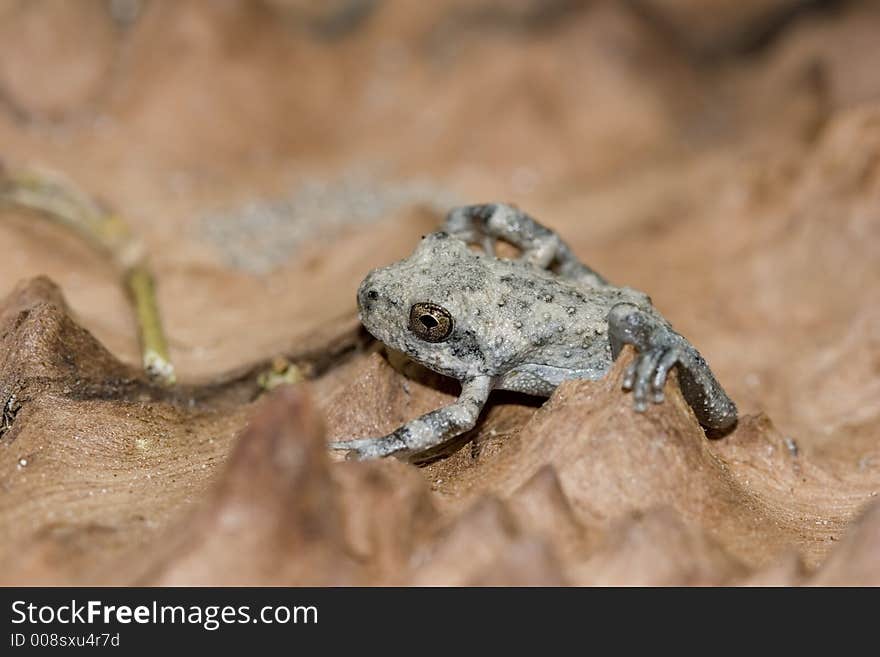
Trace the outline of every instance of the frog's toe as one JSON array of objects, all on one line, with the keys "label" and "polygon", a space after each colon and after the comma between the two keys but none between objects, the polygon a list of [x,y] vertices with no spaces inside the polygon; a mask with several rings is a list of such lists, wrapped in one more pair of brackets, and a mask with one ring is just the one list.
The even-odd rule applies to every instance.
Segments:
[{"label": "frog's toe", "polygon": [[390,437],[384,437],[382,438],[374,438],[358,439],[343,441],[335,441],[328,444],[328,448],[335,451],[347,451],[346,460],[366,460],[385,457],[401,451],[404,447],[399,441]]},{"label": "frog's toe", "polygon": [[663,353],[658,362],[653,375],[652,386],[654,403],[662,403],[665,397],[664,390],[669,372],[679,361],[682,356],[682,351],[677,347],[672,347]]},{"label": "frog's toe", "polygon": [[636,372],[638,359],[637,358],[628,364],[628,365],[624,373],[622,384],[622,389],[625,391],[631,391],[635,382]]},{"label": "frog's toe", "polygon": [[651,385],[652,377],[663,354],[661,350],[653,349],[648,351],[640,353],[634,362],[635,364],[635,374],[632,387],[634,402],[634,407],[637,412],[642,412],[647,409],[648,401],[652,396],[652,390]]},{"label": "frog's toe", "polygon": [[328,448],[335,451],[341,451],[357,449],[359,445],[365,442],[365,440],[349,440],[345,441],[335,441],[328,443]]},{"label": "frog's toe", "polygon": [[328,444],[328,449],[335,451],[340,451],[347,452],[345,456],[347,460],[363,460],[362,451],[368,441],[360,439],[358,440],[335,441]]}]

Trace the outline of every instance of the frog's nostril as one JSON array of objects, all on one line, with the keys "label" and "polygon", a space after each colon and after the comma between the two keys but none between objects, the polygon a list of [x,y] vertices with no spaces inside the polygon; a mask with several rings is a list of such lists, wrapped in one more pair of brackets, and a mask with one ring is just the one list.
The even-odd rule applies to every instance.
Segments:
[{"label": "frog's nostril", "polygon": [[367,298],[371,300],[377,300],[379,296],[378,292],[374,289],[370,289],[367,293]]}]

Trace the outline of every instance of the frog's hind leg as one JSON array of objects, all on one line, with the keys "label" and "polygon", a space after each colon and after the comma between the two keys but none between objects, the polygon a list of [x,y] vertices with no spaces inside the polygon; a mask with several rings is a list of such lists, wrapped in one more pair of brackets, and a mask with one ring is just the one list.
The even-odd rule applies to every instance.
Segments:
[{"label": "frog's hind leg", "polygon": [[608,314],[609,332],[613,354],[616,359],[624,344],[634,345],[638,353],[624,375],[623,388],[633,392],[635,411],[645,411],[648,400],[658,404],[664,400],[663,392],[669,370],[677,366],[679,384],[684,397],[693,410],[700,424],[708,429],[723,430],[733,426],[737,419],[737,408],[716,379],[704,358],[685,338],[677,333],[661,318],[630,303],[622,303],[614,306]]},{"label": "frog's hind leg", "polygon": [[494,203],[458,207],[450,211],[446,218],[444,230],[451,235],[468,243],[482,246],[488,253],[492,253],[494,240],[501,239],[520,249],[522,253],[521,259],[539,268],[552,269],[560,276],[593,287],[601,287],[609,284],[603,277],[579,261],[568,246],[558,235],[515,207],[506,204]]}]

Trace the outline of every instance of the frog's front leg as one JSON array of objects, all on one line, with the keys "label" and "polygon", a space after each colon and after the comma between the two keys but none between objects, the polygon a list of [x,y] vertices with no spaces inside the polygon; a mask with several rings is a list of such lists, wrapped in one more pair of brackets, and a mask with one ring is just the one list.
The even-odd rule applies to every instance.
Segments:
[{"label": "frog's front leg", "polygon": [[629,303],[619,303],[612,308],[608,316],[612,352],[615,360],[624,344],[634,345],[638,354],[626,371],[623,384],[624,390],[632,390],[636,411],[644,411],[649,400],[659,404],[664,398],[663,392],[669,370],[678,367],[678,380],[684,397],[702,426],[712,429],[726,429],[737,421],[737,407],[718,383],[705,360],[691,344],[656,315]]},{"label": "frog's front leg", "polygon": [[423,415],[405,424],[386,436],[375,438],[349,440],[330,443],[329,448],[336,450],[347,450],[350,458],[361,460],[377,458],[393,455],[403,455],[421,452],[441,444],[452,438],[473,428],[493,386],[492,377],[482,376],[462,382],[462,390],[460,396],[454,403]]},{"label": "frog's front leg", "polygon": [[506,204],[493,203],[459,207],[449,211],[445,221],[444,230],[451,235],[468,243],[482,246],[487,253],[494,254],[493,244],[496,239],[501,239],[520,249],[522,260],[542,269],[554,267],[557,274],[565,278],[593,287],[607,286],[607,280],[579,261],[568,246],[557,234],[517,208]]}]

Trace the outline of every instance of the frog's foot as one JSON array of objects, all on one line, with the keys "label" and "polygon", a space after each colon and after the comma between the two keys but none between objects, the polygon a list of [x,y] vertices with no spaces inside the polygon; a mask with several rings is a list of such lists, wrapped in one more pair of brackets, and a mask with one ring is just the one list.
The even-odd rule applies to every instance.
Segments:
[{"label": "frog's foot", "polygon": [[680,361],[682,353],[678,347],[656,347],[638,353],[625,372],[622,386],[624,390],[633,392],[634,408],[638,413],[646,410],[648,400],[658,404],[665,400],[664,389],[670,369]]},{"label": "frog's foot", "polygon": [[344,441],[336,441],[328,444],[329,449],[336,451],[347,451],[346,460],[367,460],[385,457],[407,451],[406,445],[400,439],[393,435],[389,435],[378,438],[355,439]]},{"label": "frog's foot", "polygon": [[649,401],[660,404],[664,399],[664,387],[670,370],[676,366],[683,396],[694,412],[701,425],[711,429],[727,429],[737,421],[737,408],[718,383],[705,360],[692,345],[655,314],[629,303],[621,303],[612,308],[608,315],[609,333],[615,359],[624,344],[631,344],[637,351],[636,357],[626,370],[622,386],[624,390],[632,390],[635,411],[645,412]]},{"label": "frog's foot", "polygon": [[633,393],[634,409],[638,412],[645,412],[649,401],[661,404],[664,400],[664,389],[670,368],[681,362],[683,354],[681,343],[683,339],[666,326],[664,322],[631,303],[622,303],[613,307],[608,316],[609,330],[612,340],[617,343],[613,350],[616,356],[623,344],[629,344],[635,347],[637,354],[625,371],[622,388]]}]

